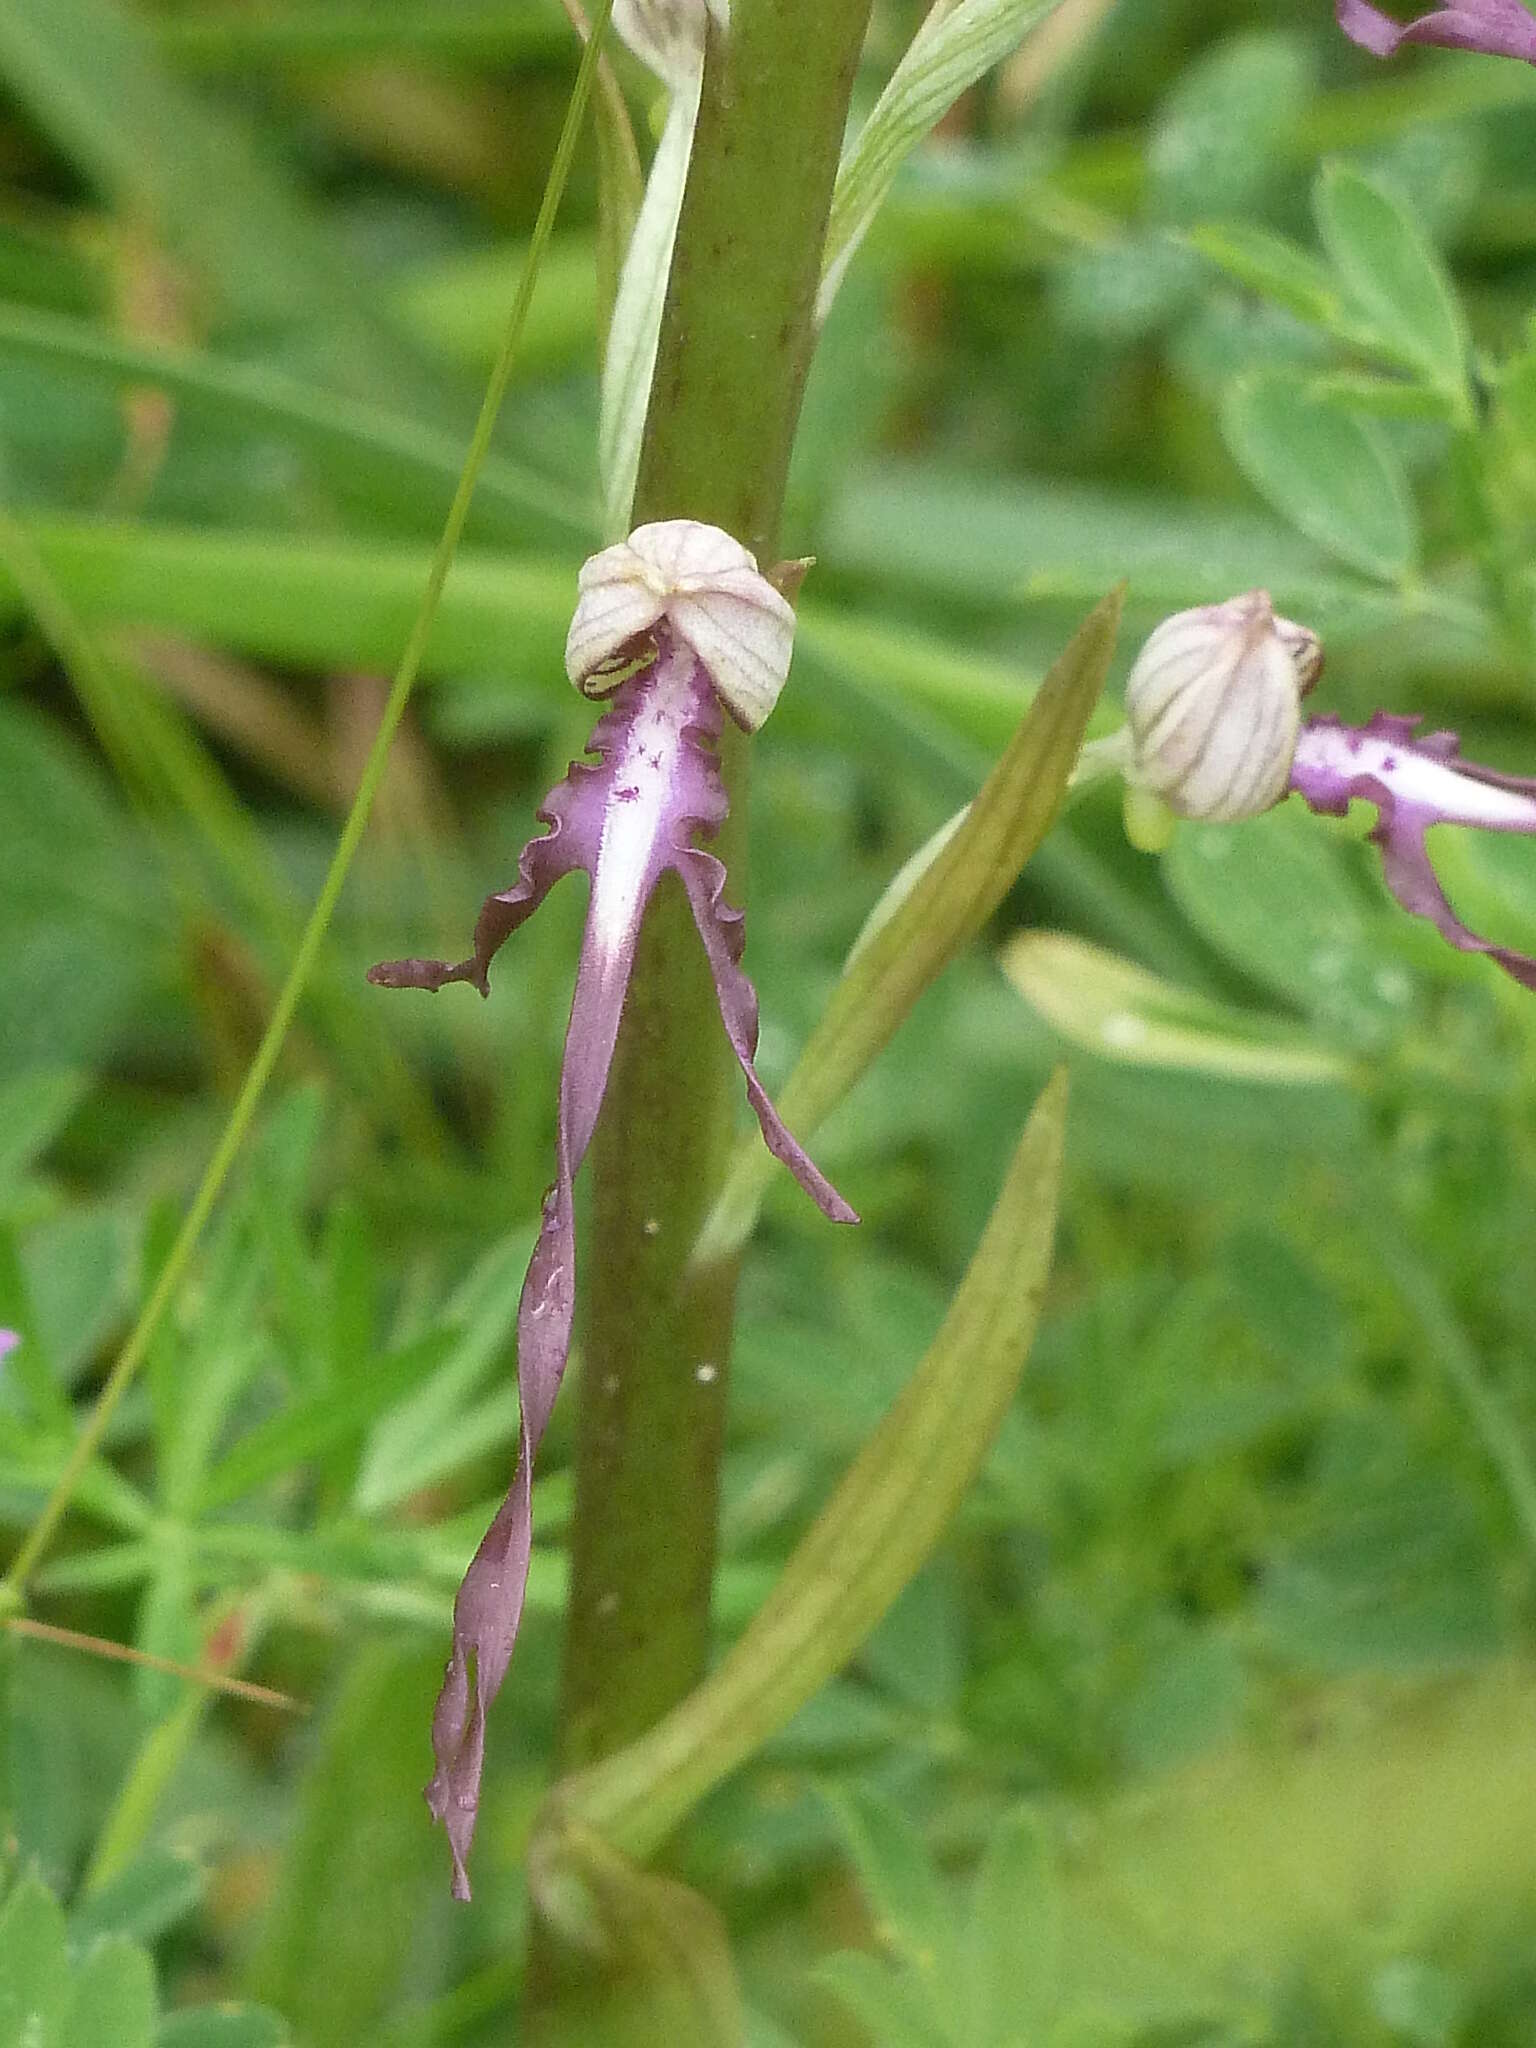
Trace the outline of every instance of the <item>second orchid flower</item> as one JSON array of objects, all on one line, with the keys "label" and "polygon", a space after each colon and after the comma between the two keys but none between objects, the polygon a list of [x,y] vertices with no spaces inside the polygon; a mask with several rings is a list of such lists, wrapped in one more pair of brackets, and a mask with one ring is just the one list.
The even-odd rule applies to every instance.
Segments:
[{"label": "second orchid flower", "polygon": [[1302,701],[1322,671],[1321,645],[1308,629],[1276,615],[1267,592],[1256,590],[1222,604],[1194,608],[1163,621],[1142,648],[1127,679],[1128,779],[1180,816],[1225,823],[1259,814],[1293,792],[1318,813],[1343,814],[1354,798],[1374,805],[1377,816],[1370,838],[1381,849],[1386,885],[1404,909],[1428,920],[1457,949],[1487,955],[1523,986],[1536,989],[1536,958],[1480,937],[1457,916],[1434,872],[1425,837],[1433,825],[1450,824],[1536,836],[1536,778],[1515,777],[1462,758],[1456,736],[1448,732],[1419,732],[1420,718],[1378,712],[1363,726],[1350,726],[1328,715],[1302,720]]}]

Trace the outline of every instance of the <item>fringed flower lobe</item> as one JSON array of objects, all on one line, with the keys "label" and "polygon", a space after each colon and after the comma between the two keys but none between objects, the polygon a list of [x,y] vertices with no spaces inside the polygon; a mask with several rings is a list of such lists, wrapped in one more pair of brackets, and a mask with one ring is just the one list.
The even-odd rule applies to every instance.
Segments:
[{"label": "fringed flower lobe", "polygon": [[512,1487],[472,1561],[456,1599],[452,1650],[432,1726],[437,1767],[425,1796],[450,1838],[456,1897],[469,1897],[466,1864],[478,1810],[487,1712],[506,1674],[520,1621],[532,1546],[531,1475],[569,1354],[575,1305],[574,1180],[592,1138],[603,1101],[644,911],[661,876],[673,872],[684,889],[711,968],[721,1015],[766,1143],[831,1219],[851,1223],[857,1217],[784,1126],[754,1071],[759,1018],[755,993],[740,964],[744,943],[743,916],[724,902],[725,868],[694,839],[714,837],[726,817],[727,797],[716,752],[724,707],[765,715],[787,669],[794,614],[740,546],[718,530],[689,521],[644,528],[586,565],[566,660],[572,680],[587,690],[607,672],[623,668],[587,746],[593,760],[576,762],[539,810],[546,831],[524,847],[513,886],[485,899],[470,956],[456,963],[407,958],[371,969],[376,985],[434,990],[463,981],[488,994],[490,961],[560,877],[580,868],[590,876],[590,895],[559,1084],[555,1172],[519,1304],[517,1324],[520,1435]]},{"label": "fringed flower lobe", "polygon": [[1449,943],[1462,951],[1486,954],[1525,987],[1536,989],[1536,959],[1479,937],[1456,916],[1435,874],[1426,845],[1427,829],[1441,823],[1536,836],[1536,780],[1507,775],[1461,758],[1457,736],[1445,731],[1418,735],[1419,718],[1378,712],[1365,726],[1351,727],[1329,717],[1310,720],[1298,741],[1289,786],[1317,813],[1343,814],[1352,798],[1373,803],[1378,813],[1370,838],[1381,850],[1386,882],[1394,897],[1410,913],[1428,919]]}]

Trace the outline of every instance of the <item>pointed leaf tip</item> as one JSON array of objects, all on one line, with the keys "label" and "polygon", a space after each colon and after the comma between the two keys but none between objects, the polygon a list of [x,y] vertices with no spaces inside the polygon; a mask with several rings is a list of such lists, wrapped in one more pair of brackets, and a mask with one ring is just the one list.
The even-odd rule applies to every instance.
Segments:
[{"label": "pointed leaf tip", "polygon": [[755,1619],[712,1676],[638,1742],[557,1787],[542,1830],[555,1836],[579,1822],[629,1854],[646,1855],[733,1768],[779,1730],[856,1651],[935,1546],[984,1460],[1015,1392],[1036,1328],[1052,1259],[1068,1097],[1068,1072],[1059,1066],[1034,1105],[985,1231],[933,1344],[795,1552]]}]

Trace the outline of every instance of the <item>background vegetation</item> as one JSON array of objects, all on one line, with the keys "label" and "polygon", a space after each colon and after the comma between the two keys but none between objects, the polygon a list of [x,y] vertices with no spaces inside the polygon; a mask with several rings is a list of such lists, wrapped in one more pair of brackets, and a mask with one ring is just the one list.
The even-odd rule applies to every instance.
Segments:
[{"label": "background vegetation", "polygon": [[[1395,912],[1356,825],[1278,811],[1241,828],[1183,827],[1158,858],[1128,848],[1113,795],[1094,794],[1054,832],[986,939],[933,990],[817,1148],[867,1223],[841,1234],[776,1188],[748,1263],[733,1394],[719,1627],[734,1633],[927,1344],[984,1223],[1025,1111],[1065,1045],[1074,1066],[1067,1192],[1050,1308],[1018,1403],[960,1523],[849,1671],[688,1824],[673,1865],[725,1913],[759,2044],[1510,2044],[1536,2037],[1536,1001]],[[24,1533],[170,1239],[280,984],[418,601],[574,75],[575,41],[555,0],[6,2],[0,46],[0,1317],[24,1335],[0,1382],[0,1524]],[[576,565],[595,539],[596,166],[583,154],[408,728],[260,1128],[183,1295],[32,1587],[35,1619],[245,1677],[313,1706],[305,1717],[10,1632],[0,1643],[9,1901],[0,1912],[0,2028],[42,2009],[58,2043],[475,2045],[512,2038],[525,1916],[522,1847],[548,1773],[558,1660],[571,1403],[562,1404],[541,1468],[530,1620],[496,1718],[473,1908],[456,1909],[418,1796],[453,1587],[506,1477],[516,1422],[510,1329],[547,1163],[580,890],[528,927],[491,1003],[389,997],[362,983],[373,958],[455,952],[589,722],[560,668]],[[1119,575],[1131,585],[1119,670],[1165,611],[1260,584],[1328,641],[1327,708],[1424,710],[1484,758],[1536,773],[1531,548],[1536,492],[1536,73],[1433,51],[1380,67],[1343,42],[1321,0],[1070,0],[910,166],[843,289],[814,372],[786,534],[815,557],[791,686],[754,754],[749,961],[765,1003],[764,1072],[782,1077],[885,879],[979,782],[1074,619]],[[1476,354],[1472,386],[1365,289],[1322,167],[1359,171],[1444,252]],[[1536,845],[1462,838],[1441,856],[1457,904],[1511,944],[1536,944]],[[1169,1047],[1095,954],[1026,973],[1012,933],[1074,932],[1204,999],[1205,1042]],[[888,72],[919,10],[878,8],[863,104]],[[619,56],[643,136],[654,88]]]}]

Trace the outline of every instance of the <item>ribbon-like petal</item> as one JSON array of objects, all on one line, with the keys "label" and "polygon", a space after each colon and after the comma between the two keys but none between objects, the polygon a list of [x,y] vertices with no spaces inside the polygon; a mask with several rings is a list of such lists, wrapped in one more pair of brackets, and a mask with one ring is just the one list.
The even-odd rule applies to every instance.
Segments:
[{"label": "ribbon-like petal", "polygon": [[1353,798],[1372,802],[1379,814],[1370,839],[1381,848],[1387,885],[1403,908],[1430,921],[1459,950],[1489,955],[1520,984],[1536,990],[1536,958],[1481,938],[1457,917],[1435,874],[1425,839],[1430,826],[1450,824],[1536,836],[1536,780],[1507,775],[1461,758],[1457,736],[1449,732],[1418,733],[1419,719],[1378,712],[1364,727],[1350,727],[1331,717],[1315,718],[1304,727],[1293,760],[1290,785],[1315,812],[1341,815]]},{"label": "ribbon-like petal", "polygon": [[682,879],[713,972],[723,1020],[768,1146],[834,1221],[858,1220],[780,1121],[755,1073],[758,1002],[740,963],[744,940],[742,913],[722,903],[726,871],[716,858],[693,845],[695,833],[713,837],[726,817],[727,797],[716,753],[723,712],[709,671],[679,630],[663,618],[650,628],[654,658],[621,682],[587,744],[595,761],[575,763],[538,812],[549,829],[523,849],[514,886],[487,898],[476,923],[473,954],[456,964],[414,958],[376,966],[368,978],[381,986],[435,989],[462,980],[487,993],[490,960],[561,876],[581,867],[591,875],[591,892],[562,1064],[557,1125],[556,1168],[517,1312],[520,1443],[511,1488],[469,1567],[455,1603],[453,1645],[432,1725],[437,1767],[425,1797],[449,1836],[456,1897],[470,1896],[466,1865],[478,1811],[487,1713],[507,1672],[522,1612],[532,1545],[531,1472],[569,1357],[575,1302],[574,1180],[589,1146],[604,1098],[643,914],[656,884],[669,868]]}]

